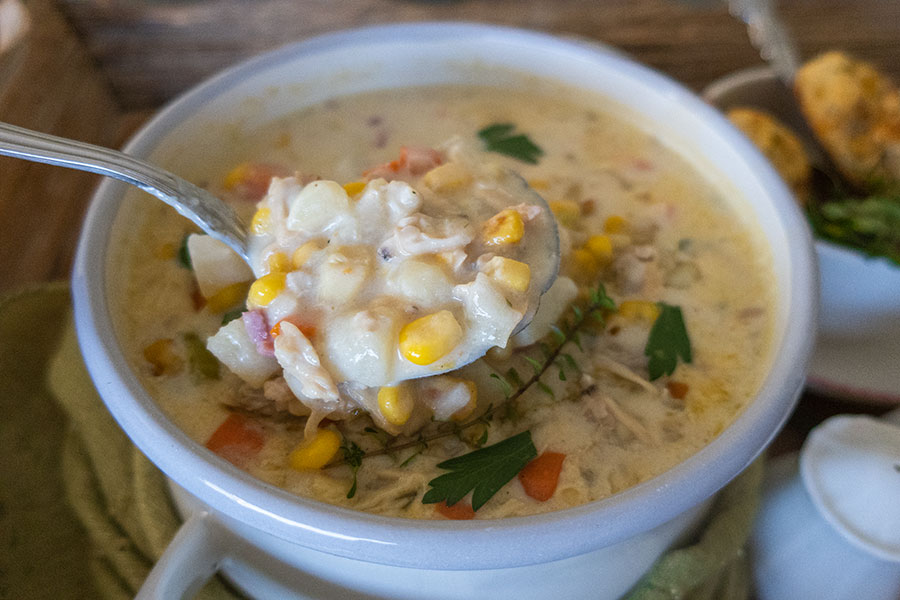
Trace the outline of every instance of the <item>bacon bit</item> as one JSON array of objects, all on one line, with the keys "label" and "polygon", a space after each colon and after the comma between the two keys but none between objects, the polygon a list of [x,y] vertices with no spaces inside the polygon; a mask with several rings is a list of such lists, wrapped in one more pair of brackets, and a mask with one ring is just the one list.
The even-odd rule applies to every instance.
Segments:
[{"label": "bacon bit", "polygon": [[560,473],[566,454],[546,451],[526,465],[518,475],[519,480],[526,494],[539,501],[548,501],[553,495],[557,487]]},{"label": "bacon bit", "polygon": [[666,387],[671,397],[678,399],[684,399],[689,389],[688,384],[673,380],[671,380],[666,383]]},{"label": "bacon bit", "polygon": [[281,333],[281,324],[286,321],[294,325],[306,338],[311,340],[316,334],[317,330],[315,326],[302,321],[299,316],[289,316],[277,322],[271,329],[269,333],[272,338],[278,337]]},{"label": "bacon bit", "polygon": [[445,500],[435,504],[435,511],[442,516],[448,519],[457,520],[472,520],[475,516],[475,512],[468,502],[460,501],[450,506],[447,505]]},{"label": "bacon bit", "polygon": [[274,339],[270,333],[266,316],[262,311],[256,310],[244,312],[241,317],[247,332],[251,340],[256,344],[257,350],[262,356],[274,356]]},{"label": "bacon bit", "polygon": [[239,467],[243,467],[257,454],[262,450],[265,442],[264,431],[258,423],[239,413],[232,413],[227,417],[206,442],[205,446],[210,450]]},{"label": "bacon bit", "polygon": [[596,202],[593,198],[588,198],[583,201],[580,208],[582,216],[588,216],[594,213],[596,209]]}]

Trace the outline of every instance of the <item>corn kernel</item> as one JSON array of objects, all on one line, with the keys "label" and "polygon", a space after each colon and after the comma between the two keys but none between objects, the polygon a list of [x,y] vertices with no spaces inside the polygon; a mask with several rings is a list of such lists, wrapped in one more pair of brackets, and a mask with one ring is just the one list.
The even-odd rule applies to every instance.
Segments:
[{"label": "corn kernel", "polygon": [[271,273],[280,272],[285,273],[291,270],[292,263],[284,252],[275,252],[270,254],[267,260],[268,271]]},{"label": "corn kernel", "polygon": [[386,386],[380,388],[377,397],[378,406],[380,412],[387,422],[393,425],[400,426],[404,425],[409,419],[412,413],[414,406],[414,401],[413,397],[405,386]]},{"label": "corn kernel", "polygon": [[445,309],[435,313],[427,315],[409,323],[402,328],[399,335],[399,345],[402,356],[411,362],[418,365],[429,365],[447,354],[458,345],[464,335],[461,327],[451,312]]},{"label": "corn kernel", "polygon": [[528,186],[536,190],[547,190],[549,187],[549,182],[544,179],[531,179],[527,181]]},{"label": "corn kernel", "polygon": [[452,420],[459,422],[464,420],[471,416],[477,405],[477,387],[474,381],[468,380],[462,380],[469,392],[469,400],[466,405],[455,412],[451,417]]},{"label": "corn kernel", "polygon": [[483,231],[483,239],[486,244],[496,246],[514,244],[519,242],[524,234],[524,222],[521,215],[516,211],[512,209],[504,209],[492,217],[485,223]]},{"label": "corn kernel", "polygon": [[253,234],[261,235],[267,231],[271,220],[271,210],[267,207],[262,207],[256,211],[251,221],[250,229]]},{"label": "corn kernel", "polygon": [[223,182],[225,189],[230,190],[234,189],[248,177],[251,169],[249,163],[242,163],[233,168],[224,178]]},{"label": "corn kernel", "polygon": [[296,249],[291,256],[291,262],[294,269],[299,269],[307,262],[313,253],[321,249],[321,247],[319,243],[315,241],[308,241]]},{"label": "corn kernel", "polygon": [[640,300],[625,300],[620,303],[618,307],[617,313],[624,318],[635,320],[643,320],[651,323],[655,321],[660,314],[660,310],[658,306],[655,302]]},{"label": "corn kernel", "polygon": [[248,296],[248,304],[259,306],[266,306],[272,302],[283,290],[286,284],[286,277],[284,273],[269,273],[254,281],[250,288]]},{"label": "corn kernel", "polygon": [[599,273],[601,266],[596,257],[588,249],[580,248],[573,251],[570,260],[571,275],[580,282],[591,282],[595,280]]},{"label": "corn kernel", "polygon": [[305,439],[289,454],[289,465],[296,470],[319,470],[332,460],[340,448],[341,438],[340,434],[333,430],[325,428],[317,430],[315,435],[310,438]]},{"label": "corn kernel", "polygon": [[622,233],[626,230],[627,224],[626,220],[622,217],[618,215],[612,215],[605,220],[604,227],[604,232],[613,234]]},{"label": "corn kernel", "polygon": [[577,223],[580,218],[580,207],[577,202],[570,200],[555,200],[548,203],[554,215],[559,223],[564,226],[572,228]]},{"label": "corn kernel", "polygon": [[606,265],[611,261],[613,254],[613,244],[611,239],[608,235],[598,234],[590,237],[585,244],[585,248],[594,256],[601,265]]},{"label": "corn kernel", "polygon": [[366,182],[362,181],[355,181],[344,184],[343,187],[346,192],[348,196],[354,196],[361,192],[366,186]]},{"label": "corn kernel", "polygon": [[423,178],[423,183],[431,189],[437,192],[445,192],[454,190],[469,184],[472,180],[472,176],[465,167],[455,162],[449,162],[438,166],[428,171]]},{"label": "corn kernel", "polygon": [[239,304],[245,296],[247,292],[247,282],[237,282],[221,289],[207,299],[206,308],[213,313],[221,313]]},{"label": "corn kernel", "polygon": [[530,268],[528,264],[515,260],[504,257],[495,256],[484,266],[483,271],[487,275],[493,280],[505,287],[515,291],[522,292],[526,291],[530,282]]},{"label": "corn kernel", "polygon": [[176,353],[175,348],[174,340],[170,338],[161,338],[150,344],[143,349],[143,357],[152,365],[152,372],[154,376],[167,375],[174,375],[181,371],[184,362],[180,356]]}]

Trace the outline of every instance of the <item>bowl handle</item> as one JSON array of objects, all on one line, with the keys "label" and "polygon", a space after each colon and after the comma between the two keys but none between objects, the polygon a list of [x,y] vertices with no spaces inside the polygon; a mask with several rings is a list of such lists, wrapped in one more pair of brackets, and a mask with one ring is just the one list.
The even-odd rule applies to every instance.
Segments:
[{"label": "bowl handle", "polygon": [[166,600],[192,598],[216,572],[225,554],[224,533],[214,518],[207,511],[199,511],[194,513],[183,523],[163,554],[153,567],[137,595],[135,600]]}]

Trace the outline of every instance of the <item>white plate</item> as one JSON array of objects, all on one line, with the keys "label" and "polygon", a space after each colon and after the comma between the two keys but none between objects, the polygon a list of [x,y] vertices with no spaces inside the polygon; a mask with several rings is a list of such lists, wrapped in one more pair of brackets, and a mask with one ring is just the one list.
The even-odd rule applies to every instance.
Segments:
[{"label": "white plate", "polygon": [[[889,405],[900,404],[900,268],[884,259],[873,259],[856,252],[821,241],[816,243],[821,279],[819,334],[807,381],[808,387],[821,394],[867,403]],[[706,88],[703,95],[710,103],[724,110],[738,106],[755,107],[771,113],[798,132],[802,140],[811,137],[790,93],[767,66],[739,71],[719,79]]]},{"label": "white plate", "polygon": [[856,340],[845,340],[830,338],[820,338],[817,343],[807,380],[807,387],[821,394],[873,404],[900,405],[900,323],[866,339]]}]

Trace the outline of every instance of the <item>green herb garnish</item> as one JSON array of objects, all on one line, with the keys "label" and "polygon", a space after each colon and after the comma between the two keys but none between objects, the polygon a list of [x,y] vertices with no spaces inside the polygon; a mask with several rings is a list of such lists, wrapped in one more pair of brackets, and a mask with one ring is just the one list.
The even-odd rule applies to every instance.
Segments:
[{"label": "green herb garnish", "polygon": [[423,496],[422,503],[428,504],[445,501],[448,506],[452,506],[472,491],[472,508],[476,511],[482,506],[507,483],[520,472],[525,465],[538,455],[529,431],[525,431],[500,442],[442,462],[436,466],[451,471],[439,476],[429,482],[430,490]]},{"label": "green herb garnish", "polygon": [[833,200],[821,203],[811,203],[808,208],[809,219],[818,237],[859,251],[871,256],[879,256],[884,257],[900,265],[900,195],[873,196],[858,200],[854,199]]},{"label": "green herb garnish", "polygon": [[686,363],[692,363],[692,355],[690,342],[680,308],[662,303],[657,303],[661,311],[652,328],[644,352],[649,359],[648,369],[650,381],[654,380],[663,375],[670,375],[674,372],[679,358]]},{"label": "green herb garnish", "polygon": [[220,363],[216,358],[207,348],[197,333],[193,332],[188,332],[183,334],[183,340],[187,349],[189,367],[190,371],[196,378],[210,380],[220,378]]},{"label": "green herb garnish", "polygon": [[228,311],[224,313],[222,318],[221,325],[225,325],[232,321],[237,319],[241,317],[244,311],[246,311],[246,307],[243,306],[238,308]]},{"label": "green herb garnish", "polygon": [[349,500],[355,496],[357,489],[358,472],[362,464],[362,462],[365,452],[354,442],[345,440],[342,444],[340,448],[343,454],[344,461],[351,467],[352,475],[352,484],[346,496]]},{"label": "green herb garnish", "polygon": [[192,262],[190,256],[188,249],[188,238],[190,234],[189,233],[184,235],[182,239],[176,255],[176,260],[181,267],[189,270],[193,270]]},{"label": "green herb garnish", "polygon": [[537,164],[538,160],[543,154],[543,150],[535,144],[524,134],[513,134],[516,125],[507,123],[489,125],[478,132],[478,136],[483,140],[486,150],[506,155],[530,164]]}]

